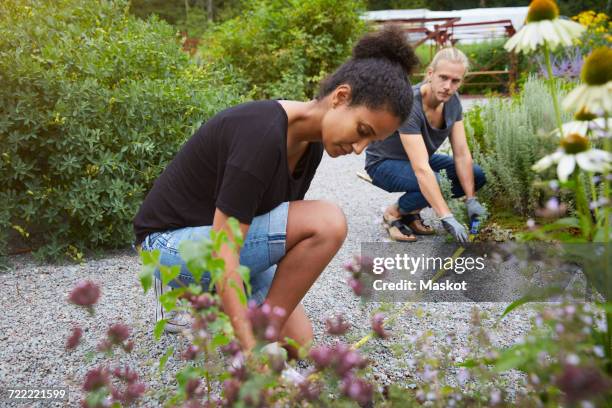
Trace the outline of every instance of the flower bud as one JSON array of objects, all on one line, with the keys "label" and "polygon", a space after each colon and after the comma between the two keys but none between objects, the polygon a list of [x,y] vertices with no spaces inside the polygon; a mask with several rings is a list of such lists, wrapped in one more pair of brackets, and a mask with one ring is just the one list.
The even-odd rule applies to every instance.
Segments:
[{"label": "flower bud", "polygon": [[66,344],[66,349],[68,350],[76,348],[79,343],[82,336],[83,330],[79,327],[74,327],[71,334],[68,338]]},{"label": "flower bud", "polygon": [[325,323],[327,332],[331,335],[336,335],[340,336],[346,333],[350,327],[350,323],[346,321],[342,315],[339,314],[332,317],[327,318]]},{"label": "flower bud", "polygon": [[321,345],[317,347],[313,347],[310,351],[309,355],[315,364],[318,369],[323,369],[330,365],[333,359],[334,354],[331,348],[325,345]]},{"label": "flower bud", "polygon": [[380,313],[377,313],[372,317],[371,324],[372,329],[378,337],[382,338],[386,338],[390,335],[385,331],[384,326],[384,318],[385,318],[384,314]]},{"label": "flower bud", "polygon": [[69,295],[69,301],[72,303],[80,306],[89,307],[95,304],[98,300],[100,296],[100,291],[99,286],[94,283],[90,281],[81,281],[72,290]]},{"label": "flower bud", "polygon": [[93,391],[105,386],[106,386],[110,383],[110,379],[109,374],[107,369],[99,367],[90,370],[86,375],[83,386],[83,390],[88,391]]}]

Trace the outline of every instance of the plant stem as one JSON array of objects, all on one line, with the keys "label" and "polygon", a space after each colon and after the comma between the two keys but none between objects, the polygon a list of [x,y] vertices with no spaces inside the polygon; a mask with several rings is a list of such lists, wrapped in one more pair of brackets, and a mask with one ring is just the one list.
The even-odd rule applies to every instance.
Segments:
[{"label": "plant stem", "polygon": [[550,55],[550,51],[545,41],[544,46],[544,54],[545,60],[548,76],[548,83],[550,92],[552,97],[556,118],[557,126],[559,130],[561,138],[563,136],[562,129],[562,125],[561,114],[558,100],[557,96],[555,83],[555,79],[553,75],[551,62]]},{"label": "plant stem", "polygon": [[594,211],[596,220],[599,220],[599,209],[597,203],[597,189],[594,180],[594,175],[592,172],[588,172],[587,174],[590,183],[591,197],[592,202],[595,203]]},{"label": "plant stem", "polygon": [[582,234],[588,241],[592,241],[593,230],[592,219],[585,190],[584,190],[580,176],[581,172],[578,168],[574,173],[575,187],[574,191],[576,203],[576,212],[577,212],[582,225]]}]

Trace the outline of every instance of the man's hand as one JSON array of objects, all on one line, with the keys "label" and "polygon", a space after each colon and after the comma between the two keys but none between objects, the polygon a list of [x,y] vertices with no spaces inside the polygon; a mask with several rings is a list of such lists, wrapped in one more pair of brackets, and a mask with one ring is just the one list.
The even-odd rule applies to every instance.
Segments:
[{"label": "man's hand", "polygon": [[450,214],[440,219],[446,231],[454,237],[457,242],[464,243],[468,241],[468,237],[466,228],[459,222],[456,219],[452,214]]},{"label": "man's hand", "polygon": [[466,200],[466,205],[467,209],[468,217],[471,220],[474,216],[478,217],[482,217],[486,215],[487,213],[485,209],[479,202],[476,197],[471,197]]}]

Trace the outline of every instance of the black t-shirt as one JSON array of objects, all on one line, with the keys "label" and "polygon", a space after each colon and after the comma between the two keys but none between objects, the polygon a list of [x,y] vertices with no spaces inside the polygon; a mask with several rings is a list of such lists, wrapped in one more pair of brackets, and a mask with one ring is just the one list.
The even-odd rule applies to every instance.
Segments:
[{"label": "black t-shirt", "polygon": [[134,220],[134,228],[137,243],[141,243],[149,233],[191,226],[212,225],[215,208],[249,225],[254,217],[269,212],[283,202],[303,199],[322,157],[323,147],[321,143],[310,143],[296,166],[293,175],[289,174],[287,158],[287,136],[288,120],[285,110],[276,100],[250,102],[233,107],[219,113],[202,125],[196,133],[186,142],[177,155],[155,182]]}]

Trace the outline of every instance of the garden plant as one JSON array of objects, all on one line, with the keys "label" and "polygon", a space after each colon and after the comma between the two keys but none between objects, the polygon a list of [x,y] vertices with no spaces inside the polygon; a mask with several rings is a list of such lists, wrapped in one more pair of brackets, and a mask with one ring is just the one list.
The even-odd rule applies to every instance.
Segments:
[{"label": "garden plant", "polygon": [[[161,390],[153,390],[136,367],[120,363],[122,355],[136,351],[132,328],[122,322],[108,322],[106,331],[85,363],[91,366],[81,383],[81,405],[88,408],[145,405],[145,398],[155,397],[160,405],[183,407],[351,406],[506,407],[609,407],[612,400],[612,274],[607,263],[589,263],[588,256],[598,250],[605,262],[610,258],[612,63],[607,15],[585,12],[572,21],[561,18],[554,0],[532,1],[525,26],[504,45],[508,51],[538,56],[544,75],[528,77],[520,93],[508,100],[493,100],[465,115],[471,150],[490,180],[483,196],[491,213],[504,208],[528,219],[517,239],[557,245],[582,245],[586,250],[577,259],[591,291],[590,299],[578,299],[567,292],[550,302],[547,291],[511,303],[501,316],[488,316],[475,306],[471,314],[468,341],[459,345],[453,332],[441,339],[426,330],[415,330],[405,343],[398,342],[397,318],[410,310],[419,315],[428,304],[381,304],[368,316],[370,325],[354,332],[347,316],[335,315],[325,319],[325,342],[301,347],[290,338],[279,338],[278,318],[286,313],[284,309],[251,305],[237,286],[258,343],[250,353],[242,350],[214,287],[225,274],[225,264],[217,255],[223,244],[237,249],[243,242],[236,220],[231,220],[232,234],[211,232],[210,239],[182,244],[180,253],[197,282],[206,270],[211,274],[210,288],[185,284],[161,295],[163,309],[187,314],[191,324],[182,334],[186,340],[168,348],[156,364],[162,373],[170,357],[181,361],[173,383]],[[0,9],[0,149],[0,251],[16,238],[35,249],[39,258],[67,257],[80,261],[86,248],[123,248],[131,242],[131,217],[155,178],[194,127],[223,108],[253,97],[311,98],[316,83],[346,56],[353,40],[366,28],[358,17],[363,3],[315,0],[309,2],[261,0],[247,4],[245,13],[216,24],[211,22],[198,52],[192,57],[181,51],[175,29],[153,16],[144,22],[130,15],[125,0],[4,0]],[[71,353],[91,339],[91,326],[104,285],[85,279],[71,289],[66,302],[83,310],[83,319],[66,334],[65,351]],[[412,377],[384,384],[374,376],[371,357],[378,346],[387,348],[404,361]],[[508,348],[497,345],[494,332],[516,309],[532,307],[531,328]],[[138,278],[145,293],[151,289],[156,269],[164,285],[178,278],[180,268],[161,266],[159,251],[142,251]],[[364,289],[372,273],[372,260],[358,256],[345,265],[347,284],[366,310]],[[560,75],[562,49],[574,51],[573,75]],[[150,329],[157,340],[163,338],[165,319]],[[239,268],[249,295],[249,269]],[[288,347],[298,349],[298,361],[289,360]],[[448,180],[442,177],[442,188],[448,195]]]}]

